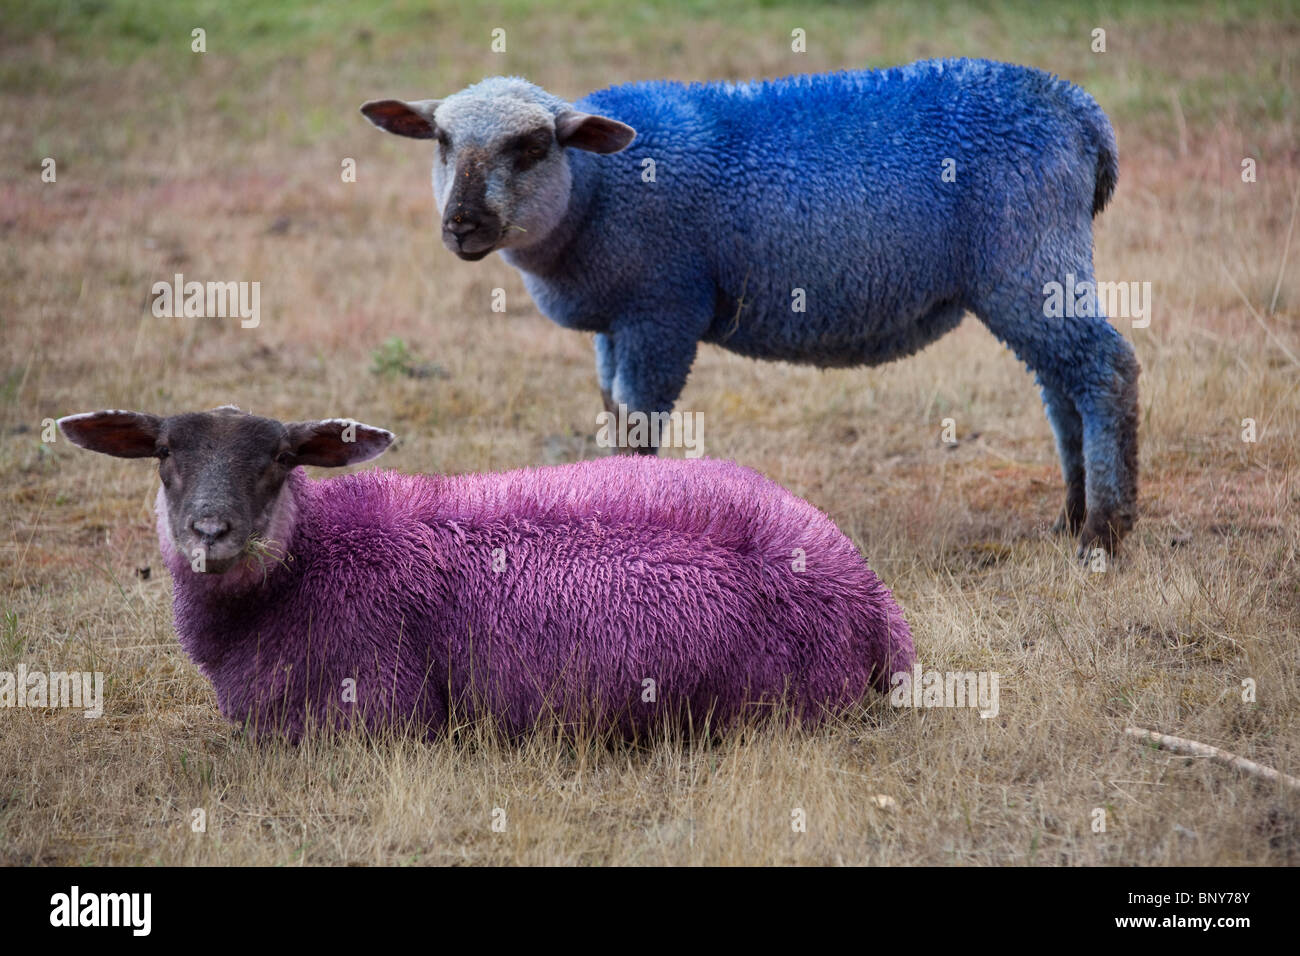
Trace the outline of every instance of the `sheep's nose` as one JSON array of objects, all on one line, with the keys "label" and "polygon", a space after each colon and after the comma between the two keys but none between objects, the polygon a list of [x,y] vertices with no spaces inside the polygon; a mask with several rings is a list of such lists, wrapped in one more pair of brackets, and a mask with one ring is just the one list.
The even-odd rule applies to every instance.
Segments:
[{"label": "sheep's nose", "polygon": [[213,516],[203,516],[191,522],[191,529],[209,543],[215,542],[230,530],[229,522]]},{"label": "sheep's nose", "polygon": [[460,213],[447,219],[444,224],[444,229],[457,237],[463,236],[476,230],[481,224],[478,218],[471,214]]}]

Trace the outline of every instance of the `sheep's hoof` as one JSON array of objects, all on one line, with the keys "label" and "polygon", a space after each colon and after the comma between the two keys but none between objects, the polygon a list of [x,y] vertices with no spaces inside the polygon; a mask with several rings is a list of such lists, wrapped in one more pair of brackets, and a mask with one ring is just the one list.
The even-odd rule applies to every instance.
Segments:
[{"label": "sheep's hoof", "polygon": [[1065,506],[1051,527],[1053,534],[1067,534],[1072,537],[1078,535],[1084,523],[1084,514],[1075,513]]},{"label": "sheep's hoof", "polygon": [[1071,536],[1079,535],[1085,523],[1086,515],[1086,494],[1082,483],[1068,486],[1062,509],[1052,529],[1055,534],[1067,533]]},{"label": "sheep's hoof", "polygon": [[1084,523],[1080,538],[1078,553],[1079,560],[1087,561],[1093,559],[1099,549],[1109,557],[1117,553],[1121,539],[1131,529],[1133,522],[1127,515],[1111,512],[1091,514]]}]

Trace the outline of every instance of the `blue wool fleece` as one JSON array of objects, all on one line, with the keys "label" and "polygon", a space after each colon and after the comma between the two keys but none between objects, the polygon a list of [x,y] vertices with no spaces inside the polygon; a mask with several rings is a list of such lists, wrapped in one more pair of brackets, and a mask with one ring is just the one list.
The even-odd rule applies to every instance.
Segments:
[{"label": "blue wool fleece", "polygon": [[624,151],[606,155],[568,149],[574,187],[565,218],[544,243],[501,252],[521,273],[540,310],[562,326],[596,332],[597,368],[607,400],[649,413],[673,408],[702,340],[750,357],[834,367],[874,365],[913,353],[956,326],[966,311],[974,313],[1035,372],[1056,437],[1068,488],[1063,522],[1091,542],[1111,547],[1136,515],[1136,362],[1131,347],[1102,317],[1052,316],[1044,307],[1047,283],[1092,282],[1092,220],[1109,199],[1117,179],[1117,151],[1112,127],[1094,100],[1077,86],[1035,69],[985,61],[949,59],[884,70],[804,76],[742,84],[639,83],[594,92],[573,106],[629,124],[638,135]]}]

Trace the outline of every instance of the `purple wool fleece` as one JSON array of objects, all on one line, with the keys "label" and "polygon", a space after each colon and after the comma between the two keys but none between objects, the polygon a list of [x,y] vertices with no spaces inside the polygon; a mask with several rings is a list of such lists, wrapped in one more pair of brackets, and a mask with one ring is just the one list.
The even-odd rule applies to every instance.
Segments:
[{"label": "purple wool fleece", "polygon": [[[484,475],[424,476],[377,470],[312,481],[298,467],[286,479],[291,507],[280,518],[289,555],[218,575],[196,574],[166,534],[165,511],[160,511],[159,538],[173,580],[175,622],[181,644],[215,688],[222,715],[259,732],[299,739],[309,718],[338,728],[360,720],[373,730],[389,723],[431,735],[446,727],[450,709],[467,720],[489,716],[510,735],[526,731],[544,718],[632,735],[650,731],[668,718],[717,729],[788,694],[791,709],[808,723],[858,702],[869,686],[886,689],[890,673],[911,669],[914,653],[910,632],[894,599],[846,537],[824,513],[750,469],[715,459],[678,460],[636,456]],[[355,700],[345,699],[347,680],[355,681]]]}]

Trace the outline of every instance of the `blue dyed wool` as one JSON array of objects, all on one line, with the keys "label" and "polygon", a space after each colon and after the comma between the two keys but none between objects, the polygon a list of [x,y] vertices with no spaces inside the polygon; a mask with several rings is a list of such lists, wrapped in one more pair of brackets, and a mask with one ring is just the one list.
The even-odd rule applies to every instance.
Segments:
[{"label": "blue dyed wool", "polygon": [[597,372],[608,401],[646,412],[670,410],[681,392],[701,340],[750,357],[837,367],[877,364],[914,353],[973,313],[1035,373],[1056,438],[1068,491],[1060,525],[1082,533],[1081,549],[1114,545],[1136,520],[1136,362],[1132,348],[1104,318],[1047,317],[1044,308],[1046,283],[1093,281],[1092,220],[1111,197],[1118,175],[1115,135],[1097,102],[1076,86],[1036,69],[978,60],[933,60],[888,70],[805,76],[743,84],[638,83],[597,91],[573,106],[629,124],[638,133],[629,147],[610,156],[568,149],[573,186],[566,214],[544,243],[504,251],[543,313],[563,326],[596,333]]}]

